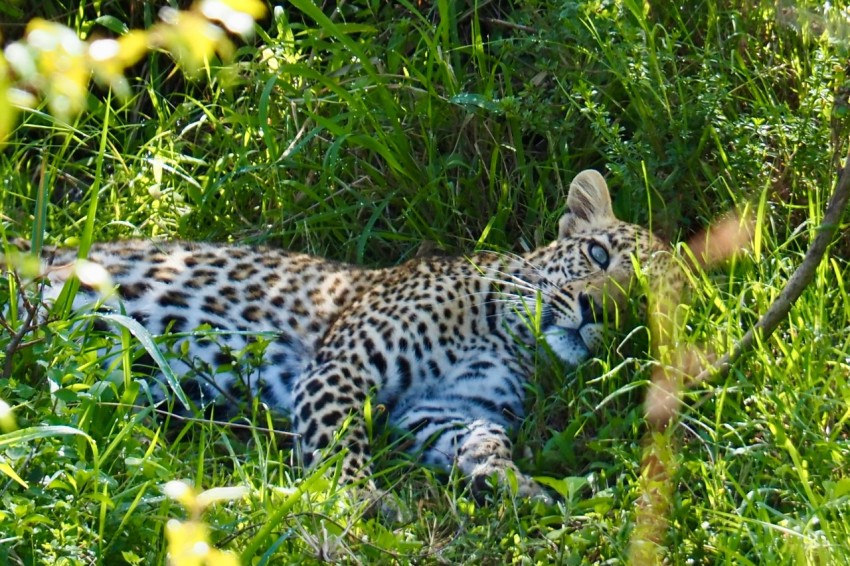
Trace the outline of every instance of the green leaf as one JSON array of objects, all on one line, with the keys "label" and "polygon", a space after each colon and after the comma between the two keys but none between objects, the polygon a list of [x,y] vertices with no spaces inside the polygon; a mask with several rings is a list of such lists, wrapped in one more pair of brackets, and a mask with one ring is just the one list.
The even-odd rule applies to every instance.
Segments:
[{"label": "green leaf", "polygon": [[133,552],[131,551],[122,551],[122,556],[125,561],[129,564],[134,566],[143,563],[143,559]]},{"label": "green leaf", "polygon": [[123,22],[114,16],[108,15],[104,15],[95,19],[95,22],[100,25],[119,35],[123,35],[129,32],[129,27]]},{"label": "green leaf", "polygon": [[850,493],[850,478],[842,478],[833,484],[829,490],[829,495],[833,500],[838,499]]},{"label": "green leaf", "polygon": [[55,391],[54,396],[61,401],[67,403],[72,403],[78,401],[79,397],[78,393],[70,389],[66,388],[62,388]]},{"label": "green leaf", "polygon": [[174,373],[169,364],[156,344],[150,332],[134,319],[125,315],[114,313],[97,313],[89,316],[122,326],[128,330],[141,344],[157,365],[174,394],[187,410],[191,408],[190,402],[181,388],[178,377]]},{"label": "green leaf", "polygon": [[451,97],[449,101],[454,104],[467,107],[471,106],[476,107],[495,113],[500,114],[502,109],[499,105],[488,98],[478,94],[470,93],[460,93]]},{"label": "green leaf", "polygon": [[588,481],[585,477],[567,477],[560,479],[544,476],[535,476],[534,479],[539,483],[555,490],[563,497],[569,500],[574,500],[577,494],[583,487],[587,485]]},{"label": "green leaf", "polygon": [[29,485],[18,475],[8,462],[3,459],[0,459],[0,473],[4,474],[21,485],[24,489],[28,489]]},{"label": "green leaf", "polygon": [[23,429],[0,435],[0,449],[16,446],[30,441],[58,436],[70,436],[68,435],[80,436],[88,441],[92,449],[93,453],[97,456],[97,446],[93,439],[87,434],[78,429],[72,427],[61,425],[52,425],[50,426],[40,426]]},{"label": "green leaf", "polygon": [[23,11],[12,3],[10,2],[0,2],[0,13],[5,14],[3,15],[7,16],[8,21],[12,21],[21,20],[24,16]]}]

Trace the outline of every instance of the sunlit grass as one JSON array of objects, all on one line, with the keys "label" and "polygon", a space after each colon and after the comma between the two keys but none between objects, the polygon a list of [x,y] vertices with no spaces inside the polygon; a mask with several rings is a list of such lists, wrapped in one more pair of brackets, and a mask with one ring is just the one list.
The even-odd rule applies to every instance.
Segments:
[{"label": "sunlit grass", "polygon": [[[590,166],[608,172],[617,214],[682,241],[731,209],[749,206],[757,218],[753,248],[718,269],[693,275],[694,292],[684,307],[688,341],[705,352],[725,353],[764,312],[801,259],[833,182],[835,156],[845,153],[846,116],[831,111],[833,98],[844,87],[846,44],[783,24],[771,2],[745,9],[710,1],[691,11],[645,4],[533,2],[510,11],[493,4],[457,12],[450,2],[347,3],[331,14],[299,0],[263,22],[256,41],[236,50],[234,71],[187,82],[161,54],[146,58],[122,102],[95,91],[85,111],[70,124],[31,110],[0,154],[2,236],[40,237],[49,245],[137,237],[266,243],[369,265],[393,264],[426,252],[466,253],[481,248],[519,252],[553,238],[571,173]],[[193,520],[162,489],[171,480],[186,480],[198,490],[240,486],[247,495],[204,509],[205,542],[265,565],[319,559],[357,562],[614,563],[626,562],[644,484],[640,479],[645,425],[642,403],[653,369],[645,326],[612,337],[612,347],[573,373],[544,359],[529,392],[529,415],[518,434],[516,458],[530,474],[548,477],[565,495],[551,508],[494,492],[485,506],[476,506],[462,481],[422,468],[397,451],[380,451],[378,481],[409,507],[409,522],[395,525],[366,518],[319,473],[305,474],[291,466],[290,438],[270,431],[284,426],[258,407],[248,407],[236,426],[167,417],[144,406],[131,410],[145,390],[120,360],[104,365],[99,348],[106,337],[72,314],[28,334],[0,379],[0,397],[13,409],[17,430],[0,433],[0,459],[26,486],[0,469],[0,563],[164,563],[168,520]],[[850,385],[850,306],[846,241],[840,240],[785,324],[722,378],[686,389],[678,421],[663,438],[671,459],[668,514],[657,554],[673,564],[838,564],[850,561],[847,468]],[[83,5],[44,14],[91,33],[102,10],[135,28],[152,22],[155,12]],[[4,278],[0,291],[20,319],[14,278]],[[0,333],[4,362],[10,335]],[[795,15],[816,10],[795,4]],[[122,344],[138,346],[128,333]]]}]

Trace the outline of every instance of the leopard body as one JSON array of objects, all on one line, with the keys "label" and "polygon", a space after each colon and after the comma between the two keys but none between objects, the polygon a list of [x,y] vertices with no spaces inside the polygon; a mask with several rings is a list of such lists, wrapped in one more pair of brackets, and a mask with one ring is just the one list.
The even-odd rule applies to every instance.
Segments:
[{"label": "leopard body", "polygon": [[[538,484],[518,471],[512,459],[509,433],[524,417],[524,391],[542,341],[567,364],[578,364],[600,345],[602,326],[599,305],[623,303],[635,258],[647,263],[660,247],[644,228],[615,219],[606,183],[599,173],[585,170],[572,182],[557,240],[520,257],[486,252],[466,257],[416,259],[395,267],[371,270],[311,256],[267,248],[232,245],[137,241],[97,244],[90,251],[88,260],[104,266],[118,287],[121,307],[154,334],[171,334],[175,345],[189,343],[171,363],[176,375],[194,374],[193,398],[202,404],[216,398],[255,395],[268,405],[290,415],[305,465],[311,465],[328,448],[344,449],[342,479],[371,483],[370,450],[364,412],[367,401],[384,406],[391,425],[411,435],[413,448],[426,463],[448,469],[454,466],[477,484],[494,475],[504,480],[509,469],[517,479],[521,496],[541,493]],[[56,252],[47,271],[47,299],[54,297],[72,271],[74,252]],[[234,359],[258,338],[266,342],[262,363],[253,364],[247,373],[234,370]],[[97,301],[94,293],[84,287],[75,300],[76,307]],[[347,421],[345,435],[337,434]]]}]

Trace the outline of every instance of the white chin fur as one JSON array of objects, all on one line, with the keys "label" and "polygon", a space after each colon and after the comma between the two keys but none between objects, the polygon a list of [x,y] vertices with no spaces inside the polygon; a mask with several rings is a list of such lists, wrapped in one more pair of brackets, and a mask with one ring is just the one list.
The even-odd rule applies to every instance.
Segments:
[{"label": "white chin fur", "polygon": [[547,343],[555,354],[563,361],[572,365],[577,365],[587,359],[590,355],[590,350],[580,335],[578,331],[555,326],[544,331],[544,337]]},{"label": "white chin fur", "polygon": [[604,329],[602,325],[598,324],[588,324],[583,326],[579,332],[582,340],[590,352],[597,352],[601,349],[603,342],[603,337]]}]

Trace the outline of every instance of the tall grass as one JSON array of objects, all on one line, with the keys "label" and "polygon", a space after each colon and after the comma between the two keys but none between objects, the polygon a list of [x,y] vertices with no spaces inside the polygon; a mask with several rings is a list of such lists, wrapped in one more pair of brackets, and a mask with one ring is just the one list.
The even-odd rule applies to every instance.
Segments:
[{"label": "tall grass", "polygon": [[[139,237],[266,243],[369,265],[388,265],[423,253],[529,249],[554,237],[567,182],[579,170],[593,166],[608,173],[618,216],[643,223],[673,239],[684,239],[730,208],[750,206],[758,211],[756,247],[721,270],[695,275],[693,297],[685,307],[690,339],[707,351],[724,352],[765,310],[803,255],[831,186],[837,156],[846,153],[846,44],[839,34],[843,8],[763,2],[750,6],[707,0],[689,9],[629,2],[485,4],[348,2],[334,9],[296,0],[263,24],[257,41],[240,48],[234,70],[193,81],[181,79],[163,55],[153,55],[137,68],[133,98],[120,103],[97,91],[76,123],[65,125],[41,111],[29,112],[0,155],[2,237],[22,236],[51,245]],[[412,464],[399,451],[385,450],[378,456],[379,481],[407,508],[411,520],[399,526],[362,518],[320,473],[304,479],[290,465],[289,438],[273,431],[284,426],[255,406],[232,426],[200,420],[178,421],[150,410],[128,408],[144,388],[121,362],[105,365],[99,355],[105,337],[77,315],[67,312],[29,334],[19,348],[6,352],[11,337],[0,333],[0,351],[13,355],[9,373],[0,377],[0,397],[14,406],[20,433],[0,435],[0,465],[9,465],[26,485],[0,474],[0,563],[163,563],[165,524],[185,511],[163,495],[162,485],[177,478],[201,487],[247,486],[249,497],[209,507],[204,514],[215,544],[265,565],[319,559],[357,562],[610,563],[625,562],[641,491],[642,400],[651,370],[644,327],[613,339],[611,348],[574,372],[543,362],[529,391],[529,417],[518,432],[517,458],[528,472],[546,476],[562,497],[555,507],[494,493],[486,505],[474,505],[463,483]],[[779,333],[759,345],[724,379],[687,391],[679,424],[667,433],[675,466],[668,521],[659,552],[668,563],[848,563],[850,321],[846,227],[842,237]],[[149,5],[47,4],[44,13],[89,34],[107,33],[96,19],[108,15],[135,27],[154,20]],[[8,276],[1,292],[13,303],[15,279]]]}]

